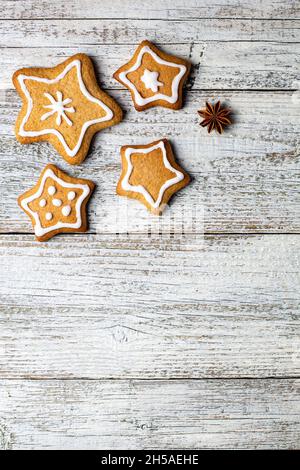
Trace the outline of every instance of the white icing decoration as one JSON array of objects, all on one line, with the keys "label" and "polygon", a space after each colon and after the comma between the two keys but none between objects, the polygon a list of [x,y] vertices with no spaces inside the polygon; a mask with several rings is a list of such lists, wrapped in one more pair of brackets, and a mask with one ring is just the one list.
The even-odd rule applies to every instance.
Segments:
[{"label": "white icing decoration", "polygon": [[[128,166],[126,174],[123,179],[121,183],[124,190],[130,191],[134,191],[142,194],[149,204],[154,208],[158,208],[160,205],[164,194],[167,189],[171,186],[179,182],[184,179],[184,174],[172,167],[167,157],[166,149],[163,140],[157,144],[149,148],[127,148],[125,152],[125,157],[127,161]],[[157,149],[161,149],[163,156],[163,161],[166,168],[176,174],[175,177],[168,180],[164,183],[160,189],[159,194],[155,202],[152,197],[146,189],[141,185],[131,185],[129,181],[133,168],[131,160],[131,154],[136,153],[141,153],[146,154],[151,152]]]},{"label": "white icing decoration", "polygon": [[49,100],[51,104],[42,107],[52,110],[46,113],[41,117],[41,122],[47,119],[54,114],[57,113],[56,122],[57,125],[60,126],[63,118],[69,126],[73,125],[72,121],[67,117],[66,112],[70,113],[74,113],[75,111],[74,107],[65,107],[73,101],[69,98],[63,100],[63,96],[61,92],[56,91],[57,101],[55,99],[52,95],[48,93],[43,93]]},{"label": "white icing decoration", "polygon": [[48,194],[51,196],[53,196],[56,192],[56,190],[55,186],[49,186],[48,190]]},{"label": "white icing decoration", "polygon": [[[136,63],[128,70],[120,73],[119,76],[120,80],[130,88],[134,93],[135,100],[138,105],[142,106],[154,101],[161,99],[167,101],[172,104],[176,103],[178,99],[178,88],[181,80],[187,70],[186,66],[182,64],[178,64],[161,59],[149,46],[144,46],[140,51],[138,55]],[[172,95],[170,96],[160,93],[158,93],[150,97],[143,98],[138,91],[133,83],[128,80],[127,75],[128,73],[136,71],[141,65],[143,56],[145,53],[149,53],[159,64],[166,65],[171,67],[180,69],[179,73],[173,79],[171,88],[172,90]]]},{"label": "white icing decoration", "polygon": [[159,73],[154,71],[155,72],[152,72],[147,69],[146,68],[143,75],[141,78],[147,89],[151,89],[153,92],[157,92],[159,86],[163,86],[163,83],[158,81],[158,77]]},{"label": "white icing decoration", "polygon": [[[82,227],[81,208],[81,204],[90,193],[90,189],[88,185],[78,184],[72,183],[68,183],[57,177],[52,169],[47,169],[44,174],[41,183],[37,192],[29,197],[22,200],[21,204],[24,210],[31,214],[35,221],[35,225],[34,228],[36,236],[41,237],[51,231],[63,228],[69,228],[76,229]],[[76,214],[76,222],[74,223],[57,222],[55,225],[47,228],[42,228],[38,213],[32,211],[29,207],[30,202],[40,197],[44,190],[45,183],[47,178],[51,178],[63,187],[67,189],[77,188],[82,190],[82,194],[78,199],[75,206]]]},{"label": "white icing decoration", "polygon": [[63,207],[62,210],[62,214],[67,217],[68,216],[70,215],[71,211],[71,206],[67,205]]},{"label": "white icing decoration", "polygon": [[71,191],[67,194],[69,195],[67,196],[69,201],[73,201],[75,199],[76,195],[77,194],[73,191]]},{"label": "white icing decoration", "polygon": [[47,212],[45,218],[46,216],[46,220],[48,221],[51,221],[53,217],[52,213],[51,212]]},{"label": "white icing decoration", "polygon": [[41,199],[39,203],[39,206],[43,208],[44,207],[46,206],[46,200],[45,199]]},{"label": "white icing decoration", "polygon": [[[80,149],[84,136],[87,130],[91,125],[102,122],[111,120],[113,118],[114,114],[112,110],[100,100],[92,96],[87,90],[82,78],[81,71],[81,60],[74,60],[67,65],[63,72],[54,79],[49,79],[21,74],[17,77],[22,90],[28,101],[28,105],[26,114],[21,123],[19,131],[19,135],[26,137],[27,136],[34,137],[49,134],[54,134],[60,141],[65,151],[69,157],[74,157]],[[28,120],[33,108],[33,102],[30,94],[25,85],[25,80],[31,80],[43,83],[53,84],[58,82],[65,77],[65,76],[74,66],[77,71],[77,76],[80,89],[83,95],[89,100],[99,105],[107,114],[103,117],[87,121],[83,124],[79,138],[77,143],[73,149],[68,146],[62,134],[56,129],[45,129],[38,131],[26,131],[24,127]]]},{"label": "white icing decoration", "polygon": [[62,205],[62,201],[59,199],[54,199],[53,198],[52,203],[55,207],[60,207]]}]

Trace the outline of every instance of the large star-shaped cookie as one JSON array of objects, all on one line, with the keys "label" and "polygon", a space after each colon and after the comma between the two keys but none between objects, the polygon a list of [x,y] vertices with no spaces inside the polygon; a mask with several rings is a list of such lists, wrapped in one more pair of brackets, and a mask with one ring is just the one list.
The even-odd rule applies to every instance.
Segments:
[{"label": "large star-shaped cookie", "polygon": [[190,62],[165,53],[160,50],[148,41],[143,41],[136,50],[131,60],[116,71],[112,76],[130,90],[135,108],[139,111],[156,106],[161,106],[173,109],[180,109],[182,106],[182,93],[183,85],[190,71]]},{"label": "large star-shaped cookie", "polygon": [[16,122],[15,130],[17,139],[24,144],[48,140],[69,164],[79,164],[84,160],[88,152],[91,140],[94,134],[100,130],[118,123],[122,117],[122,111],[116,102],[99,88],[96,79],[92,62],[86,54],[77,54],[53,68],[24,68],[17,71],[13,76],[13,82],[23,101],[23,105]]},{"label": "large star-shaped cookie", "polygon": [[163,139],[146,145],[141,145],[125,146],[121,147],[122,171],[117,187],[117,194],[139,200],[154,214],[160,215],[173,194],[188,184],[190,180],[189,175],[176,163],[171,146],[167,139]]},{"label": "large star-shaped cookie", "polygon": [[41,174],[38,183],[33,188],[26,192],[18,198],[18,204],[30,218],[34,227],[35,234],[38,241],[45,241],[51,238],[58,233],[81,232],[85,232],[87,228],[86,206],[95,186],[94,183],[88,180],[71,177],[64,173],[53,165],[47,165]]}]

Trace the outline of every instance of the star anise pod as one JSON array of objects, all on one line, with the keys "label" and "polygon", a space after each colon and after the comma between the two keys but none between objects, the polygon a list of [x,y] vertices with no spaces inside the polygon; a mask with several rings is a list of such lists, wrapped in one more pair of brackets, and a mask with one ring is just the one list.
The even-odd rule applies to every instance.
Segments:
[{"label": "star anise pod", "polygon": [[228,116],[231,112],[230,110],[225,108],[226,107],[221,108],[221,102],[219,101],[214,104],[206,102],[206,108],[198,111],[199,115],[205,119],[199,124],[203,127],[208,126],[208,133],[215,129],[221,135],[225,126],[231,124],[231,121]]}]

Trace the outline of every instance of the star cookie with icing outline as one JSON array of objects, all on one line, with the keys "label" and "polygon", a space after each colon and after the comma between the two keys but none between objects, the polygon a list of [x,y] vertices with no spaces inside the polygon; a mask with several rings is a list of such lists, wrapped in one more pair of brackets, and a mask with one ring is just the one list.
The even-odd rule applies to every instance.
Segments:
[{"label": "star cookie with icing outline", "polygon": [[16,122],[15,131],[17,140],[23,144],[41,141],[47,141],[51,143],[62,157],[71,165],[80,164],[86,157],[94,134],[103,129],[118,123],[122,118],[122,111],[117,103],[109,96],[99,88],[91,59],[86,54],[76,54],[58,65],[50,68],[23,68],[15,72],[13,76],[13,83],[23,101],[23,105]]},{"label": "star cookie with icing outline", "polygon": [[20,207],[30,218],[33,225],[36,238],[40,242],[48,240],[59,233],[65,233],[86,232],[87,226],[86,206],[95,186],[93,182],[89,180],[72,177],[63,172],[54,165],[49,164],[44,168],[36,185],[18,198],[18,203]]},{"label": "star cookie with icing outline", "polygon": [[118,183],[116,191],[118,195],[127,197],[138,200],[146,206],[149,211],[156,215],[161,215],[168,202],[174,193],[188,185],[190,179],[189,175],[185,172],[175,160],[171,145],[167,139],[164,139],[144,145],[129,145],[121,147],[122,172]]},{"label": "star cookie with icing outline", "polygon": [[190,71],[191,64],[185,60],[165,53],[159,49],[150,42],[146,40],[139,45],[130,61],[118,69],[112,76],[127,88],[130,92],[136,110],[141,111],[156,106],[160,106],[177,110],[182,108],[182,93],[184,83]]}]

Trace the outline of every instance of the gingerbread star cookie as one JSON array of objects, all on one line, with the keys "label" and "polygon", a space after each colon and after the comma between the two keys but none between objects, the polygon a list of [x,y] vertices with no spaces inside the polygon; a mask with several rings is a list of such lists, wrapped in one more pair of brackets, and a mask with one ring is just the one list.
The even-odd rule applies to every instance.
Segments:
[{"label": "gingerbread star cookie", "polygon": [[80,232],[85,232],[87,228],[86,205],[94,189],[94,183],[88,180],[71,177],[64,173],[53,165],[47,165],[41,174],[38,182],[35,187],[26,192],[18,198],[18,204],[30,218],[34,227],[35,234],[38,241],[46,241],[59,233]]},{"label": "gingerbread star cookie", "polygon": [[113,76],[131,92],[132,99],[136,110],[141,111],[151,107],[160,106],[176,110],[182,108],[182,93],[183,85],[190,71],[190,62],[165,53],[160,50],[148,41],[143,41],[136,50],[131,60],[116,71]]},{"label": "gingerbread star cookie", "polygon": [[141,145],[125,146],[121,147],[122,172],[117,187],[117,194],[138,200],[144,204],[153,214],[160,215],[173,194],[184,187],[189,183],[190,179],[189,175],[183,170],[175,160],[170,143],[167,139],[163,139],[146,145]]},{"label": "gingerbread star cookie", "polygon": [[13,76],[13,83],[23,101],[23,105],[16,122],[15,131],[18,141],[24,144],[40,141],[49,141],[66,161],[71,164],[79,164],[84,160],[88,152],[92,137],[100,130],[118,123],[122,118],[122,111],[115,101],[99,88],[96,79],[92,62],[86,54],[77,54],[53,68],[24,68],[17,71]]}]

